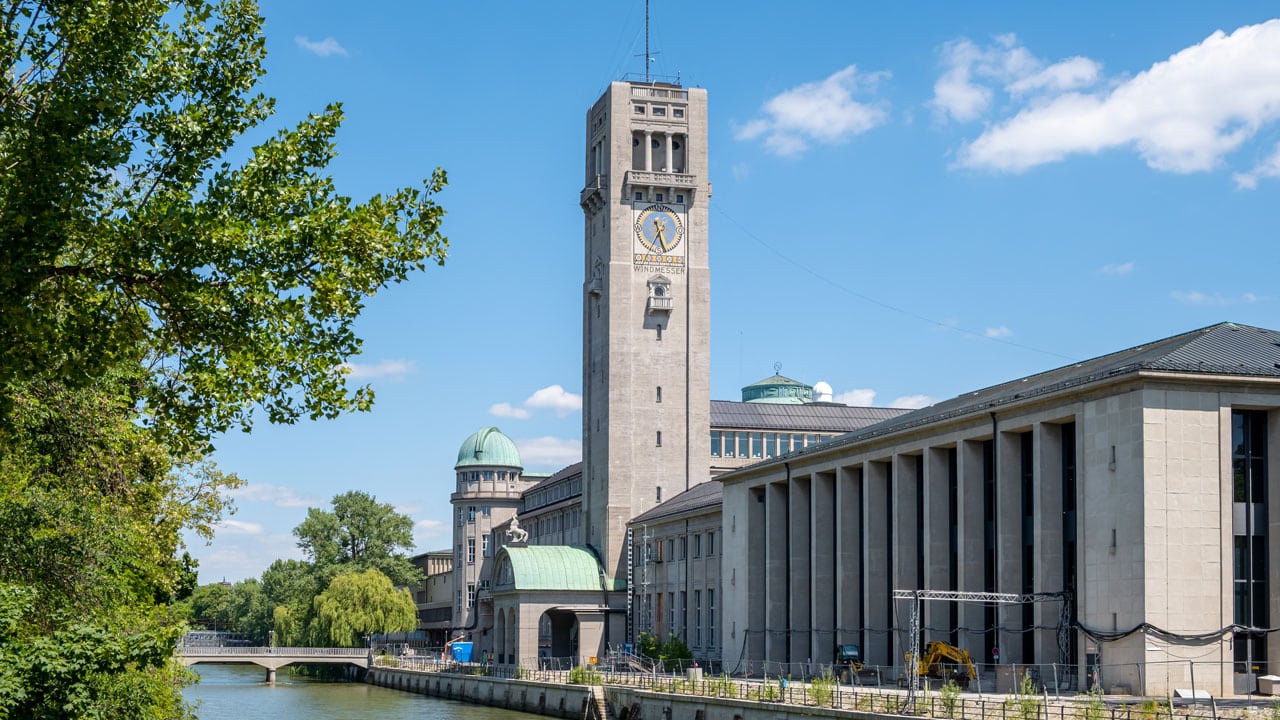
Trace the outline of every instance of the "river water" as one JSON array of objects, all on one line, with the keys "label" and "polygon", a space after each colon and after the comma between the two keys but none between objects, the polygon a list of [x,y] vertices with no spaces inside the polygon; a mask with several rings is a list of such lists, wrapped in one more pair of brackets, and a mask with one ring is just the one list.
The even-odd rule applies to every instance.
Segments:
[{"label": "river water", "polygon": [[539,716],[509,710],[455,702],[358,683],[334,683],[291,677],[286,668],[279,670],[275,686],[264,683],[265,670],[253,665],[198,665],[193,668],[201,677],[201,681],[183,691],[187,701],[197,705],[197,715],[202,720],[393,720],[401,718],[432,720],[530,720]]}]

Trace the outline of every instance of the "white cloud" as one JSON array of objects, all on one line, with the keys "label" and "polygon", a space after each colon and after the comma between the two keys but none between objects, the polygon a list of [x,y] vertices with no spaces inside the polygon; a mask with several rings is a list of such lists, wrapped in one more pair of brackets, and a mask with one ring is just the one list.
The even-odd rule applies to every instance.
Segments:
[{"label": "white cloud", "polygon": [[[945,44],[941,51],[944,71],[935,83],[934,96],[930,104],[939,115],[963,122],[977,119],[988,109],[994,97],[994,90],[978,81],[1001,83],[1027,81],[1041,70],[1041,63],[1024,48],[1017,45],[1016,35],[1009,34],[996,37],[996,45],[981,47],[965,37]],[[1054,78],[1058,73],[1049,73],[1046,78]]]},{"label": "white cloud", "polygon": [[1114,275],[1125,275],[1131,273],[1135,267],[1135,263],[1132,261],[1116,264],[1108,264],[1103,266],[1100,270],[1103,274]]},{"label": "white cloud", "polygon": [[512,406],[508,403],[503,402],[492,405],[489,410],[489,413],[497,417],[521,419],[528,419],[531,415],[528,410]]},{"label": "white cloud", "polygon": [[237,535],[261,535],[264,531],[263,526],[258,523],[246,522],[229,519],[222,519],[216,523],[216,533],[220,534]]},{"label": "white cloud", "polygon": [[[990,127],[960,151],[958,165],[1017,173],[1079,153],[1093,154],[1116,148],[1133,148],[1153,170],[1184,173],[1212,170],[1263,126],[1280,119],[1280,19],[1238,29],[1230,35],[1220,31],[1135,75],[1096,93],[1067,92],[1031,102],[1012,117]],[[1247,187],[1253,176],[1245,173],[1242,186]],[[1072,73],[1064,70],[1058,74],[1073,78]],[[1088,74],[1078,69],[1075,78]]]},{"label": "white cloud", "polygon": [[235,498],[237,502],[260,502],[269,503],[278,507],[310,507],[322,504],[322,499],[300,494],[291,488],[265,483],[247,483],[242,486],[229,492],[230,497]]},{"label": "white cloud", "polygon": [[858,73],[856,66],[851,65],[820,81],[803,84],[782,93],[766,101],[762,108],[763,117],[753,119],[736,129],[735,137],[740,140],[762,139],[766,149],[777,155],[792,156],[801,154],[813,144],[836,144],[846,142],[855,136],[885,123],[888,117],[886,103],[854,101],[854,94],[862,91],[874,93],[877,82],[888,73]]},{"label": "white cloud", "polygon": [[1273,153],[1247,173],[1237,173],[1232,176],[1238,190],[1253,190],[1257,188],[1260,179],[1280,177],[1280,142],[1275,147]]},{"label": "white cloud", "polygon": [[421,550],[428,549],[432,543],[446,542],[451,539],[451,531],[448,523],[434,519],[421,519],[414,522],[413,533],[415,546]]},{"label": "white cloud", "polygon": [[559,383],[538,390],[525,401],[525,406],[534,408],[553,409],[558,416],[562,416],[581,410],[582,396],[566,391]]},{"label": "white cloud", "polygon": [[1193,305],[1230,305],[1239,303],[1248,304],[1267,299],[1252,292],[1245,292],[1238,296],[1225,296],[1219,293],[1209,294],[1194,290],[1190,291],[1175,290],[1171,292],[1171,297],[1181,303]]},{"label": "white cloud", "polygon": [[296,544],[297,539],[290,534],[266,533],[233,535],[227,532],[219,531],[215,548],[194,547],[192,551],[199,561],[198,574],[200,583],[205,584],[225,579],[232,582],[258,576],[277,559],[303,559],[303,554]]},{"label": "white cloud", "polygon": [[489,408],[489,413],[498,417],[521,419],[528,419],[532,415],[528,408],[552,410],[558,418],[581,410],[582,396],[566,391],[560,384],[553,384],[536,391],[519,406],[504,402],[494,404]]},{"label": "white cloud", "polygon": [[535,467],[552,467],[558,469],[580,460],[582,455],[582,445],[580,439],[568,439],[546,436],[542,437],[515,440],[522,461],[526,468]]},{"label": "white cloud", "polygon": [[407,375],[416,371],[415,365],[412,361],[404,360],[387,360],[372,364],[350,363],[343,363],[341,366],[348,376],[354,380],[385,379],[398,382]]},{"label": "white cloud", "polygon": [[1020,78],[1008,84],[1005,89],[1012,95],[1019,96],[1039,92],[1064,92],[1092,86],[1097,83],[1101,70],[1101,65],[1090,59],[1078,56],[1048,66],[1037,72]]},{"label": "white cloud", "polygon": [[927,395],[920,394],[899,397],[892,401],[890,408],[907,409],[917,409],[929,406],[935,404],[937,400]]},{"label": "white cloud", "polygon": [[876,391],[871,389],[855,389],[843,392],[834,396],[832,401],[858,407],[868,407],[873,406],[876,395]]},{"label": "white cloud", "polygon": [[314,41],[310,40],[307,36],[295,36],[295,42],[299,47],[320,57],[326,57],[335,55],[344,56],[348,55],[348,51],[335,39],[331,37],[327,37],[322,40]]},{"label": "white cloud", "polygon": [[997,327],[989,327],[985,329],[984,334],[986,337],[996,339],[1001,339],[1009,337],[1013,334],[1012,330],[1006,326],[1002,325]]}]

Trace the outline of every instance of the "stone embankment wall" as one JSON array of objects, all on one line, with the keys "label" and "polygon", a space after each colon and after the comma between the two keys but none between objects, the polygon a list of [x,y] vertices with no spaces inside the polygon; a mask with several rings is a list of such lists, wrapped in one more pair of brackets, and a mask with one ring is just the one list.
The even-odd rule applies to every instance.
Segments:
[{"label": "stone embankment wall", "polygon": [[430,696],[522,711],[554,717],[580,720],[584,715],[591,687],[586,686],[488,677],[484,676],[396,669],[377,667],[367,673],[366,682],[383,687],[417,693]]},{"label": "stone embankment wall", "polygon": [[[861,720],[885,717],[858,711],[691,695],[687,696],[631,687],[613,686],[595,687],[528,680],[495,678],[483,676],[376,667],[368,672],[365,681],[378,686],[437,697],[539,714],[551,717],[581,719],[586,717],[591,692],[603,693],[609,710],[607,720],[787,720],[803,718],[828,718],[844,720]],[[592,718],[599,717],[593,708]]]},{"label": "stone embankment wall", "polygon": [[850,710],[713,697],[678,695],[628,687],[610,687],[605,688],[607,700],[615,720],[791,720],[819,718],[850,720],[880,719],[886,716]]}]

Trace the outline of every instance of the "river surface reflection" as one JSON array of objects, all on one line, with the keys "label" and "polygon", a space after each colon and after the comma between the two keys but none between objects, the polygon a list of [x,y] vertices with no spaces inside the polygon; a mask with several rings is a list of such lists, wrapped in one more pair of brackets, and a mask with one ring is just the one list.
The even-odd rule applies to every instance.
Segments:
[{"label": "river surface reflection", "polygon": [[201,677],[201,682],[188,688],[183,692],[188,702],[197,705],[197,715],[202,720],[358,720],[410,718],[432,720],[530,720],[539,716],[508,710],[455,702],[358,683],[331,683],[291,677],[286,669],[280,669],[275,686],[264,684],[265,670],[254,665],[198,665],[193,668]]}]

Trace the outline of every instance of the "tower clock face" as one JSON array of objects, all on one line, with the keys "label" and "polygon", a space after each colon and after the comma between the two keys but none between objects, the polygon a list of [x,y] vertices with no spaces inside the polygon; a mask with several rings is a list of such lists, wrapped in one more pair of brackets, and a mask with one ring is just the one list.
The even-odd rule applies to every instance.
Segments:
[{"label": "tower clock face", "polygon": [[680,213],[672,207],[662,204],[650,204],[637,211],[634,230],[638,253],[664,255],[683,255],[683,244],[685,227]]}]

